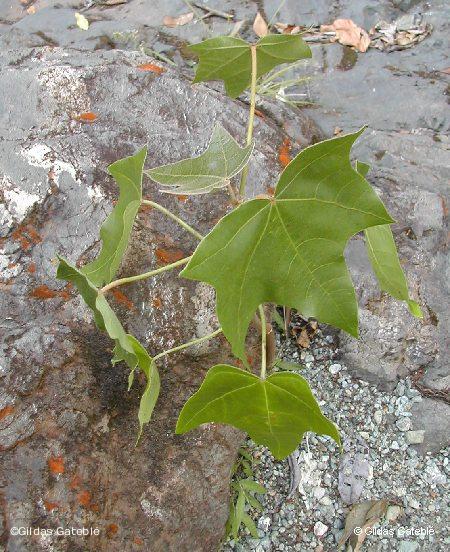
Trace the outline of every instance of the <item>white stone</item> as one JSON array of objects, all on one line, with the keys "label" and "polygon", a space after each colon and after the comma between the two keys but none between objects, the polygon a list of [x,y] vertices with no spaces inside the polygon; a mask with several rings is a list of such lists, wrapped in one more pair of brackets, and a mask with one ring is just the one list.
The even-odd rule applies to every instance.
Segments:
[{"label": "white stone", "polygon": [[425,431],[423,430],[417,430],[415,431],[408,431],[406,434],[406,440],[408,444],[418,444],[423,443]]},{"label": "white stone", "polygon": [[380,424],[382,422],[383,414],[381,410],[376,410],[374,414],[374,421],[378,424]]},{"label": "white stone", "polygon": [[399,430],[403,432],[409,431],[411,428],[411,422],[410,418],[406,417],[401,417],[396,421],[396,425]]},{"label": "white stone", "polygon": [[320,521],[318,521],[314,526],[314,533],[317,537],[321,537],[325,535],[328,530],[328,526],[324,524]]},{"label": "white stone", "polygon": [[337,374],[341,369],[342,368],[340,364],[331,364],[329,368],[329,372],[333,375]]},{"label": "white stone", "polygon": [[387,521],[392,522],[394,521],[400,516],[402,512],[402,508],[400,506],[394,505],[390,505],[392,506],[389,506],[386,512],[386,516],[385,516]]}]

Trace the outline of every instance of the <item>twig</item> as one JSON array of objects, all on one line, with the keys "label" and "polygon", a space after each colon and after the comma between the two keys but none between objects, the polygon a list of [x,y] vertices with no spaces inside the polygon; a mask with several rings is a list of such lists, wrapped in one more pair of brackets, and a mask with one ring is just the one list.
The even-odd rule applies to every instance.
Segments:
[{"label": "twig", "polygon": [[198,2],[193,2],[193,5],[200,9],[201,9],[207,12],[206,18],[212,15],[213,15],[229,20],[234,18],[234,14],[224,12]]}]

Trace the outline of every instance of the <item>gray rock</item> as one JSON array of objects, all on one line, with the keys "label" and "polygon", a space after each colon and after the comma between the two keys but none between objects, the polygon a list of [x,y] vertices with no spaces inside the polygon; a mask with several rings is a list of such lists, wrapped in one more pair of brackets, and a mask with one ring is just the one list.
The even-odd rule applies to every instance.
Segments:
[{"label": "gray rock", "polygon": [[415,541],[406,541],[404,540],[399,542],[399,552],[415,552],[420,549],[420,543],[419,543]]},{"label": "gray rock", "polygon": [[400,417],[396,422],[396,426],[400,431],[405,432],[409,431],[411,427],[411,422],[410,418],[406,417]]},{"label": "gray rock", "polygon": [[339,493],[344,503],[353,504],[358,501],[370,472],[368,459],[365,455],[359,452],[353,453],[345,453],[342,458],[339,466],[338,485]]},{"label": "gray rock", "polygon": [[[84,538],[82,548],[126,550],[137,535],[152,550],[215,550],[228,515],[229,475],[242,434],[229,427],[208,426],[183,436],[174,435],[175,421],[184,402],[198,386],[207,367],[230,358],[224,340],[211,341],[201,350],[190,351],[161,363],[162,391],[151,423],[146,429],[139,446],[135,448],[141,381],[127,394],[127,374],[122,365],[111,366],[111,341],[94,328],[91,315],[74,292],[55,279],[53,260],[58,252],[73,261],[84,262],[98,250],[98,230],[117,195],[116,186],[106,172],[107,165],[148,143],[150,167],[198,153],[207,145],[214,121],[219,121],[241,141],[246,129],[246,107],[202,86],[193,86],[168,69],[163,75],[138,71],[135,66],[149,60],[139,54],[116,51],[91,53],[45,48],[0,52],[0,150],[3,203],[1,237],[2,291],[0,305],[4,358],[2,365],[0,439],[7,526],[34,526],[37,518],[44,527],[91,525],[101,527],[101,536]],[[179,279],[175,273],[166,273],[162,278],[138,283],[123,289],[126,299],[115,305],[126,328],[143,342],[152,354],[217,327],[213,297],[207,287]],[[158,249],[192,252],[196,240],[158,213],[140,213],[121,275],[143,272],[156,264]],[[258,144],[250,171],[250,193],[260,193],[274,181],[278,170],[277,149],[285,136],[269,118],[257,121],[255,130]],[[204,234],[229,207],[226,193],[184,201],[160,193],[147,181],[144,193],[175,211]],[[71,536],[45,544],[62,552],[77,549],[79,542]],[[14,537],[14,550],[32,550],[34,545],[30,536]],[[98,114],[94,124],[81,124],[72,117],[87,110]],[[58,504],[53,514],[41,504],[45,501]],[[118,527],[112,534],[107,527]]]},{"label": "gray rock", "polygon": [[449,442],[450,428],[450,405],[442,401],[426,397],[420,403],[414,403],[411,411],[412,415],[413,426],[419,430],[413,433],[418,433],[421,429],[423,437],[421,444],[418,448],[419,452],[433,451],[437,451],[447,446]]},{"label": "gray rock", "polygon": [[415,431],[408,431],[406,434],[406,440],[408,444],[418,444],[423,443],[425,434],[425,430],[417,430]]}]

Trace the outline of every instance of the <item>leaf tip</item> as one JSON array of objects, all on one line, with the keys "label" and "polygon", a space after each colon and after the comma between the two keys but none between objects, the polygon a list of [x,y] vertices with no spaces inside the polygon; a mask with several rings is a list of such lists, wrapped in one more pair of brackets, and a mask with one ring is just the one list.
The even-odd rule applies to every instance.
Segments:
[{"label": "leaf tip", "polygon": [[415,317],[421,319],[423,319],[423,313],[421,308],[419,304],[415,301],[411,299],[407,301],[408,308],[411,314]]}]

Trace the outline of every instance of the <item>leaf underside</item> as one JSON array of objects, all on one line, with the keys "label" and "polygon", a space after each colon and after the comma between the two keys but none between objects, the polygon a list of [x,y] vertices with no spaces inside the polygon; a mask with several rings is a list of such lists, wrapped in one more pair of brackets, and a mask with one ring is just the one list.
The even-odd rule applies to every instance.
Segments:
[{"label": "leaf underside", "polygon": [[269,302],[295,308],[306,317],[312,317],[340,328],[356,336],[358,323],[356,297],[343,254],[348,240],[356,233],[369,227],[393,222],[381,201],[367,181],[352,167],[349,157],[351,147],[361,131],[327,140],[306,148],[285,168],[279,180],[273,198],[254,199],[246,202],[222,219],[200,243],[189,263],[181,273],[183,277],[208,283],[216,289],[218,318],[235,355],[245,361],[244,344],[248,326],[259,304]]},{"label": "leaf underside", "polygon": [[112,281],[119,267],[130,237],[132,227],[142,199],[142,172],[148,148],[144,148],[134,155],[120,160],[108,166],[109,173],[113,176],[120,188],[119,200],[103,224],[100,230],[100,237],[103,243],[101,251],[96,259],[82,268],[81,272],[87,276],[92,284],[96,286],[101,286]]},{"label": "leaf underside", "polygon": [[57,273],[57,278],[72,282],[78,290],[85,302],[93,311],[96,324],[99,329],[106,331],[115,344],[113,362],[125,361],[131,370],[132,375],[137,366],[146,375],[147,385],[141,398],[138,416],[141,433],[143,424],[149,421],[159,393],[160,385],[159,375],[155,364],[145,349],[134,336],[126,333],[119,320],[107,301],[103,294],[99,294],[98,290],[82,271],[78,269],[60,257]]},{"label": "leaf underside", "polygon": [[305,432],[309,431],[330,436],[340,445],[340,438],[336,426],[323,415],[305,379],[298,375],[290,372],[274,373],[264,380],[244,370],[228,365],[217,365],[209,370],[200,388],[185,404],[180,414],[176,428],[176,433],[184,433],[204,423],[211,422],[228,424],[247,432],[256,443],[267,446],[276,459],[283,459],[296,449]]},{"label": "leaf underside", "polygon": [[[421,309],[417,302],[410,298],[406,278],[400,263],[394,239],[390,225],[381,225],[365,229],[365,238],[368,255],[375,274],[382,290],[388,293],[393,297],[399,300],[405,301],[410,311],[415,317],[422,318],[423,316]],[[356,161],[356,170],[365,177],[370,168],[369,165]]]},{"label": "leaf underside", "polygon": [[226,186],[231,178],[241,171],[247,163],[253,150],[253,142],[249,145],[242,148],[221,125],[216,125],[209,144],[204,153],[197,157],[158,167],[144,171],[146,175],[159,184],[171,187],[160,190],[167,193],[190,195],[208,193],[215,189]]},{"label": "leaf underside", "polygon": [[[223,80],[227,94],[232,98],[236,98],[250,85],[251,77],[251,45],[242,39],[231,37],[216,37],[188,47],[199,56],[199,64],[193,82],[216,80]],[[257,77],[262,76],[278,65],[312,57],[310,49],[304,41],[297,35],[269,35],[262,38],[256,43],[257,63]]]}]

